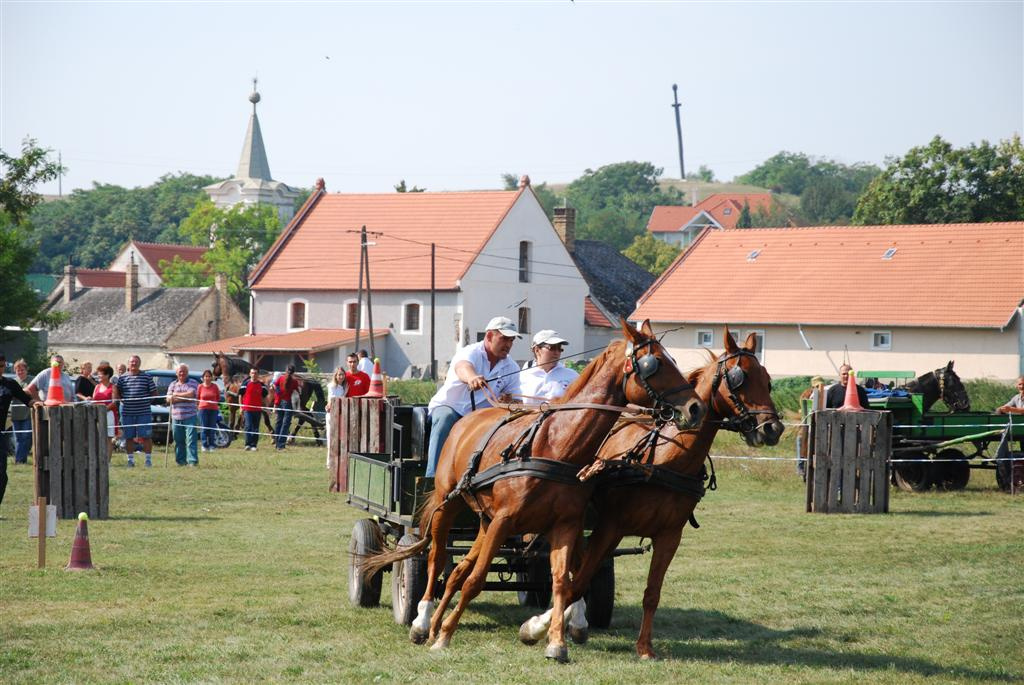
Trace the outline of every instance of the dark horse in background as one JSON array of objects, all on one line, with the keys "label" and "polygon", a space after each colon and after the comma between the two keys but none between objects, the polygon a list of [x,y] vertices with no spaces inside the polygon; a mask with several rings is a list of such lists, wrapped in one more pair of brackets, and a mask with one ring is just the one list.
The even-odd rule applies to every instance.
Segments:
[{"label": "dark horse in background", "polygon": [[970,400],[961,380],[953,369],[954,362],[950,360],[947,365],[928,373],[908,382],[905,387],[910,392],[923,395],[923,410],[927,412],[937,400],[942,399],[951,412],[970,411]]},{"label": "dark horse in background", "polygon": [[[291,435],[291,443],[303,425],[310,425],[318,445],[325,444],[319,433],[325,428],[324,413],[326,405],[326,397],[320,381],[311,374],[300,373],[295,375],[300,381],[300,401],[294,414],[295,425]],[[237,431],[241,428],[240,395],[240,387],[248,377],[252,364],[243,358],[229,356],[218,351],[211,367],[215,378],[220,377],[224,383],[226,400],[229,406],[229,425],[232,431]],[[263,420],[268,431],[273,432],[269,409],[264,407]],[[266,385],[270,386],[270,374],[261,374],[260,378]],[[308,408],[310,398],[316,396],[312,408]],[[272,405],[272,395],[268,392],[267,403]]]}]

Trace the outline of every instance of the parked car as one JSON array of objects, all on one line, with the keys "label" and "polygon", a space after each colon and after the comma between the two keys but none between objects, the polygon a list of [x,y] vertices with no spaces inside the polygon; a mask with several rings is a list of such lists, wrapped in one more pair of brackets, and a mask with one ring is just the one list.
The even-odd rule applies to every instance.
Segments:
[{"label": "parked car", "polygon": [[[157,388],[152,404],[153,425],[153,443],[162,445],[168,443],[168,431],[169,409],[166,402],[166,394],[170,383],[176,379],[176,371],[167,369],[153,369],[143,371],[153,378]],[[218,416],[217,427],[214,436],[214,445],[219,448],[228,447],[233,437],[222,417]],[[200,374],[190,373],[189,378],[199,383],[203,382]],[[222,391],[220,401],[224,402],[224,396]],[[173,434],[169,439],[173,443]]]}]

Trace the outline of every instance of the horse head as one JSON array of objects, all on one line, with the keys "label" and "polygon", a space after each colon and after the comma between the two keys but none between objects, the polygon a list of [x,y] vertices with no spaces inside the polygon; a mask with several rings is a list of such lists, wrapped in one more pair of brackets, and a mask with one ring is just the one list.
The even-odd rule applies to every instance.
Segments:
[{"label": "horse head", "polygon": [[679,370],[674,361],[654,334],[649,321],[645,319],[639,331],[623,319],[621,323],[626,342],[622,387],[627,402],[654,408],[661,420],[674,422],[680,430],[700,426],[707,411],[707,405],[697,395],[694,387]]},{"label": "horse head", "polygon": [[714,358],[706,368],[698,371],[692,378],[695,382],[697,377],[709,384],[708,388],[701,387],[701,396],[708,398],[709,411],[722,418],[721,423],[725,429],[741,433],[749,446],[776,445],[784,430],[771,396],[771,377],[756,357],[756,334],[751,333],[741,347],[737,345],[727,326],[724,333],[724,352]]},{"label": "horse head", "polygon": [[970,411],[970,401],[966,390],[961,380],[952,368],[954,363],[951,359],[946,366],[938,369],[934,372],[939,383],[941,398],[951,411]]}]

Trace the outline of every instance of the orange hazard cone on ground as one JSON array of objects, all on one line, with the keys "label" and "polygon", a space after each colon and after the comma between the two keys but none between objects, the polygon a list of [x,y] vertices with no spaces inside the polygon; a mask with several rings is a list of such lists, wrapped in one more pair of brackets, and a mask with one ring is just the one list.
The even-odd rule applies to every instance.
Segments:
[{"label": "orange hazard cone on ground", "polygon": [[848,379],[843,406],[838,410],[843,411],[866,411],[866,409],[860,405],[859,396],[857,390],[855,372],[851,369],[848,375]]},{"label": "orange hazard cone on ground", "polygon": [[88,518],[87,513],[83,512],[79,514],[77,527],[74,539],[69,562],[64,570],[94,570],[91,560],[87,523]]},{"label": "orange hazard cone on ground", "polygon": [[47,397],[44,403],[47,406],[53,406],[65,404],[64,389],[62,382],[59,362],[52,362],[50,380],[47,392]]},{"label": "orange hazard cone on ground", "polygon": [[375,358],[370,383],[369,390],[365,393],[364,397],[383,397],[384,395],[383,377],[380,365],[379,358]]}]

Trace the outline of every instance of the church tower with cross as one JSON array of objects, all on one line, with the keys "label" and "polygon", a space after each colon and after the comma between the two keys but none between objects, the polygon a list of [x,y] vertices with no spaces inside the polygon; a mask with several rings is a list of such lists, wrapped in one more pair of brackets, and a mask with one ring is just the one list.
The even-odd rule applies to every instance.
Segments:
[{"label": "church tower with cross", "polygon": [[281,182],[273,180],[271,175],[256,108],[262,97],[256,88],[258,79],[253,78],[253,91],[248,98],[253,108],[244,141],[238,168],[233,178],[212,184],[203,188],[217,207],[231,207],[237,204],[269,204],[275,206],[283,224],[290,220],[294,213],[295,200],[300,194],[299,190]]}]

